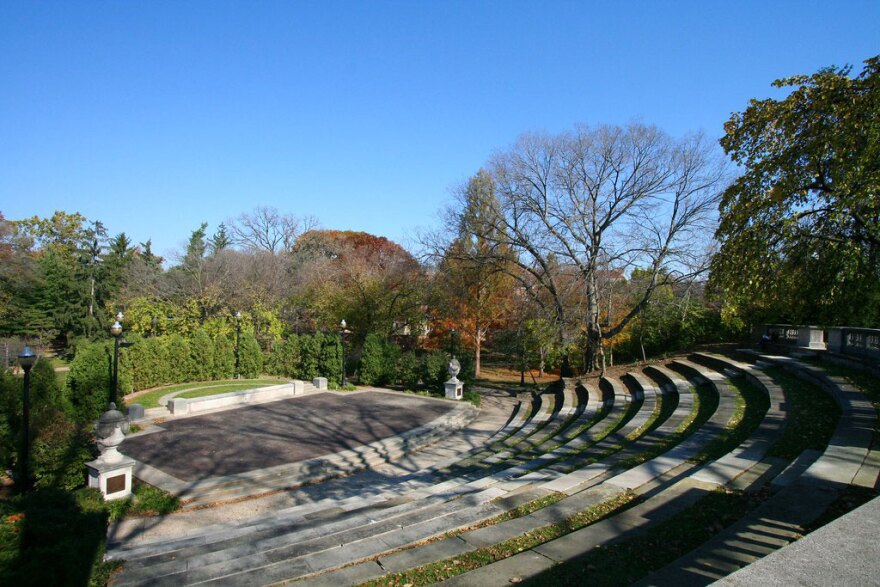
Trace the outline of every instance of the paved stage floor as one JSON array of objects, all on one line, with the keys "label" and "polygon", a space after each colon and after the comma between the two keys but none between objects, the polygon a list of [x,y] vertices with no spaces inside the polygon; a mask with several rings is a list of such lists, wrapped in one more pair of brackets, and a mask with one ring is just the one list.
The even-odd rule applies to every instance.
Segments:
[{"label": "paved stage floor", "polygon": [[120,448],[122,453],[185,481],[194,481],[210,477],[223,476],[297,462],[357,447],[419,427],[445,414],[455,407],[455,403],[408,395],[376,392],[345,394],[323,393],[164,422],[160,426],[165,430],[126,439]]}]

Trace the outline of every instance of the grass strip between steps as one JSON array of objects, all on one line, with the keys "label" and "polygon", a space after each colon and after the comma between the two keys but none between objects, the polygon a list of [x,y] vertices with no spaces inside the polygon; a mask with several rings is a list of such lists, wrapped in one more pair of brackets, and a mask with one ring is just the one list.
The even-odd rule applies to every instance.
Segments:
[{"label": "grass strip between steps", "polygon": [[718,489],[707,494],[686,510],[624,542],[604,547],[598,546],[576,560],[558,565],[522,583],[534,587],[541,585],[609,585],[625,585],[630,584],[660,569],[700,546],[763,502],[769,496],[769,492],[747,493],[723,489]]},{"label": "grass strip between steps", "polygon": [[627,469],[637,466],[666,452],[692,434],[704,424],[714,413],[718,405],[718,394],[709,391],[711,386],[706,384],[691,388],[693,399],[693,405],[690,413],[673,432],[649,448],[640,453],[622,460],[615,464],[615,469]]},{"label": "grass strip between steps", "polygon": [[880,445],[880,379],[875,378],[868,374],[854,369],[832,364],[826,362],[810,363],[812,365],[823,370],[829,375],[845,378],[848,382],[862,392],[872,404],[878,416],[873,429],[873,446],[876,450]]},{"label": "grass strip between steps", "polygon": [[806,382],[778,367],[764,369],[765,374],[782,387],[788,407],[788,423],[781,438],[770,449],[767,455],[789,459],[797,458],[804,450],[811,449],[824,451],[837,425],[841,412],[839,407],[832,397],[816,385]]},{"label": "grass strip between steps", "polygon": [[527,533],[492,546],[480,548],[457,556],[418,567],[399,573],[387,575],[381,578],[361,584],[362,587],[394,586],[409,585],[413,587],[432,584],[490,564],[577,530],[620,512],[636,503],[638,499],[636,495],[630,492],[625,492],[609,500],[569,517],[558,523],[537,528]]},{"label": "grass strip between steps", "polygon": [[[473,467],[486,471],[502,469],[520,456],[529,452],[546,440],[565,429],[578,416],[571,416],[559,430],[552,435],[548,435],[540,442],[533,444],[527,439],[533,437],[535,433],[526,438],[522,439],[511,445],[504,445],[504,439],[494,442],[483,449],[478,453],[441,470],[442,472],[447,474],[464,467]],[[611,408],[603,405],[601,409],[586,423],[580,427],[574,437],[578,436],[603,420]],[[512,453],[510,457],[497,463],[487,464],[483,462],[487,457],[499,451],[508,451]],[[605,432],[599,434],[603,437],[611,432],[611,427]],[[490,455],[483,454],[490,450]],[[587,446],[580,450],[586,450]],[[528,445],[523,448],[523,444]]]},{"label": "grass strip between steps", "polygon": [[769,396],[740,377],[740,379],[727,379],[727,385],[735,391],[736,409],[726,428],[696,455],[689,462],[700,463],[718,459],[733,450],[752,435],[763,419],[770,406]]}]

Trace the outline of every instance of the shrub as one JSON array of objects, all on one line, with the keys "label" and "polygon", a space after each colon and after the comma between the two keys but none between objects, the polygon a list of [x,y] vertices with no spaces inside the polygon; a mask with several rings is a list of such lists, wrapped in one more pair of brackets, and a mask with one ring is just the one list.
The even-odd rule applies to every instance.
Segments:
[{"label": "shrub", "polygon": [[429,390],[437,392],[443,392],[445,381],[449,378],[448,371],[449,356],[441,352],[433,352],[426,355],[424,358],[422,374],[422,379]]},{"label": "shrub", "polygon": [[0,541],[0,585],[103,585],[109,580],[111,570],[119,564],[103,561],[106,533],[107,513],[99,491],[95,489],[84,489],[74,493],[58,490],[43,490],[30,492],[7,502],[0,502],[0,518],[7,520],[21,513],[21,521],[16,531],[5,534]]},{"label": "shrub", "polygon": [[386,363],[385,349],[386,343],[380,335],[375,333],[371,333],[367,335],[364,343],[358,372],[359,382],[365,385],[384,385],[387,381],[387,377],[388,369]]},{"label": "shrub", "polygon": [[463,396],[463,400],[472,403],[474,406],[479,407],[481,403],[481,396],[475,391],[472,390],[468,391],[464,391]]},{"label": "shrub", "polygon": [[235,354],[233,342],[227,337],[223,335],[218,335],[214,342],[214,361],[211,379],[230,379],[234,377],[235,365]]},{"label": "shrub", "polygon": [[327,377],[328,381],[337,384],[341,383],[342,357],[342,349],[340,337],[335,334],[319,334],[315,335],[319,341],[321,350],[318,367],[319,373],[323,376]]},{"label": "shrub", "polygon": [[401,354],[397,362],[396,369],[396,378],[398,382],[408,389],[415,389],[420,381],[422,370],[421,362],[414,352],[410,351]]},{"label": "shrub", "polygon": [[0,420],[0,465],[4,469],[12,469],[16,453],[16,440],[21,426],[21,380],[14,376],[9,372],[3,369],[0,373]]},{"label": "shrub", "polygon": [[239,373],[242,378],[255,378],[261,374],[263,367],[263,357],[258,343],[253,335],[248,332],[241,335],[239,346]]},{"label": "shrub", "polygon": [[171,366],[171,373],[170,382],[178,383],[192,381],[196,370],[193,364],[189,341],[179,334],[174,333],[166,338],[166,346],[168,359]]},{"label": "shrub", "polygon": [[59,409],[63,409],[65,404],[61,388],[58,382],[58,378],[51,363],[47,360],[40,359],[36,363],[31,370],[30,377],[30,403],[32,411],[37,412],[48,407]]},{"label": "shrub", "polygon": [[120,373],[125,373],[130,375],[133,391],[162,385],[173,382],[172,365],[168,358],[168,346],[164,337],[155,337],[141,338],[134,339],[135,344],[121,352],[120,361]]},{"label": "shrub", "polygon": [[211,379],[214,371],[214,346],[209,336],[202,329],[198,329],[194,334],[190,340],[190,358],[192,362],[192,381],[203,381]]},{"label": "shrub", "polygon": [[316,337],[305,335],[299,336],[301,357],[298,372],[296,378],[309,381],[320,375],[319,367],[321,352],[321,346]]},{"label": "shrub", "polygon": [[[457,358],[461,364],[461,369],[457,377],[464,383],[465,387],[469,387],[473,385],[475,381],[475,360],[473,354],[467,353]],[[448,379],[448,370],[445,376]]]},{"label": "shrub", "polygon": [[112,351],[105,343],[92,343],[78,346],[76,355],[71,363],[67,379],[68,397],[74,421],[78,423],[88,423],[98,418],[107,408],[109,400],[109,389],[112,378]]},{"label": "shrub", "polygon": [[77,425],[72,422],[57,408],[47,407],[35,414],[33,423],[35,432],[35,437],[31,445],[30,461],[31,473],[37,488],[42,489],[52,488],[56,489],[71,490],[84,485],[85,479],[85,463],[98,456],[91,443],[91,435],[86,432],[84,425]]}]

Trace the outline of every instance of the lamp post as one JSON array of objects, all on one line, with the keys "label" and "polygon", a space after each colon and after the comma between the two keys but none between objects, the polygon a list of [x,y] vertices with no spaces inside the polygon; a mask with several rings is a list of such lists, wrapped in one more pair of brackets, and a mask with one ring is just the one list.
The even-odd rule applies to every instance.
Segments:
[{"label": "lamp post", "polygon": [[116,314],[116,320],[110,329],[111,333],[115,337],[114,350],[113,365],[112,380],[110,392],[110,402],[115,404],[117,400],[118,382],[118,362],[120,343],[120,338],[123,330],[121,323],[124,317],[123,313],[121,311]]},{"label": "lamp post", "polygon": [[29,426],[29,421],[30,401],[29,397],[30,387],[30,371],[37,359],[36,354],[31,351],[30,347],[26,345],[22,351],[18,356],[18,361],[24,372],[23,389],[23,414],[21,451],[19,457],[20,464],[19,481],[19,486],[22,491],[27,491],[30,487],[29,469],[28,465],[29,455],[29,441],[30,437]]},{"label": "lamp post", "polygon": [[345,360],[345,337],[348,332],[346,322],[343,318],[340,323],[340,333],[342,353],[342,371],[341,386],[344,387],[347,385],[346,371]]},{"label": "lamp post", "polygon": [[240,378],[240,347],[241,325],[242,314],[238,310],[235,315],[236,323],[236,334],[235,357],[235,380]]},{"label": "lamp post", "polygon": [[455,358],[456,352],[456,336],[457,332],[455,328],[450,330],[450,354],[452,358]]}]

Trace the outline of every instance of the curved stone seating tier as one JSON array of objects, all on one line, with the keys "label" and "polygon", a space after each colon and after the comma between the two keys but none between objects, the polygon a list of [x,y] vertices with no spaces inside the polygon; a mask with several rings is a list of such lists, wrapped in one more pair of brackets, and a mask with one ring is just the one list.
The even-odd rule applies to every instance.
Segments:
[{"label": "curved stone seating tier", "polygon": [[[811,461],[802,456],[772,482],[781,489],[756,509],[700,547],[651,576],[642,584],[705,584],[723,577],[777,550],[789,551],[787,544],[794,542],[796,546],[805,526],[814,522],[836,498],[840,489],[849,484],[877,487],[877,468],[865,446],[868,440],[865,430],[873,426],[876,416],[867,399],[843,379],[829,376],[820,370],[790,358],[748,353],[748,357],[759,365],[779,365],[800,378],[816,384],[835,398],[842,411],[838,425],[825,451],[803,473],[799,461]],[[779,393],[771,379],[752,366],[735,364],[768,388],[771,398],[771,412],[779,400]],[[747,570],[743,577],[755,584],[778,581],[777,577]],[[698,359],[736,363],[729,359],[702,355]],[[778,557],[789,566],[793,563],[791,554]],[[755,542],[755,536],[765,537],[759,542]],[[727,578],[724,583],[739,584]],[[864,453],[865,459],[858,464]]]},{"label": "curved stone seating tier", "polygon": [[[690,364],[683,365],[701,378],[709,381],[719,399],[716,409],[706,421],[687,438],[663,454],[607,480],[608,483],[629,489],[635,489],[657,477],[685,464],[696,455],[723,430],[727,428],[736,410],[735,396],[725,381],[724,377]],[[686,381],[677,376],[668,369],[654,366],[652,372],[661,374],[668,378],[679,390],[690,387]]]},{"label": "curved stone seating tier", "polygon": [[527,420],[531,414],[532,407],[531,396],[526,399],[521,398],[525,394],[518,394],[518,400],[515,409],[508,420],[506,424],[488,439],[489,443],[511,434],[519,429]]},{"label": "curved stone seating tier", "polygon": [[558,422],[562,420],[557,406],[560,401],[557,393],[545,393],[536,396],[535,400],[538,405],[534,412],[534,415],[515,433],[501,442],[509,446],[516,444],[527,438],[552,421]]},{"label": "curved stone seating tier", "polygon": [[706,465],[693,474],[693,478],[703,482],[726,485],[762,461],[773,444],[781,438],[787,422],[786,418],[785,399],[782,389],[767,376],[751,366],[720,355],[704,353],[695,353],[692,357],[696,361],[730,376],[743,376],[753,386],[766,394],[770,402],[769,408],[755,431],[735,449],[720,459]]},{"label": "curved stone seating tier", "polygon": [[[534,548],[528,553],[523,553],[470,573],[452,579],[444,583],[450,585],[479,585],[488,582],[506,582],[509,577],[518,576],[521,580],[524,567],[534,572],[583,554],[596,546],[622,540],[646,527],[669,517],[688,506],[706,493],[711,485],[704,485],[689,478],[679,482],[625,513]],[[724,411],[732,414],[731,403],[722,400],[725,390],[721,387],[719,401],[718,421],[724,420]],[[701,376],[714,383],[723,383],[723,379],[701,369]],[[659,583],[649,582],[644,584],[677,584],[683,581],[663,581]],[[637,521],[638,526],[631,521],[623,522],[621,518]],[[607,488],[611,483],[605,483],[597,487]],[[309,584],[322,584],[319,578]],[[690,438],[696,440],[699,436],[699,431]],[[493,535],[498,536],[502,534],[496,528]],[[520,518],[520,525],[529,526]],[[710,440],[703,438],[703,445]],[[728,404],[726,408],[721,408],[724,403]]]},{"label": "curved stone seating tier", "polygon": [[[523,481],[509,481],[513,478],[519,477],[533,469],[541,467],[550,462],[557,460],[576,447],[581,447],[588,441],[592,428],[575,427],[581,419],[585,419],[591,413],[585,410],[572,421],[557,423],[557,429],[573,430],[572,437],[569,441],[546,454],[536,448],[549,442],[555,436],[547,438],[536,445],[527,443],[518,447],[529,449],[522,452],[514,450],[503,450],[487,458],[478,466],[469,465],[464,467],[456,467],[446,472],[456,475],[433,487],[430,491],[447,491],[456,486],[470,486],[479,489],[507,481],[506,490],[533,483],[535,479],[530,479]],[[606,416],[612,414],[613,408]],[[596,422],[589,422],[595,426]],[[492,465],[487,468],[485,464]]]},{"label": "curved stone seating tier", "polygon": [[[596,545],[608,543],[609,535],[614,536],[611,541],[619,539],[631,531],[626,529],[614,533],[613,528],[619,528],[618,516],[590,527],[534,549],[535,552],[524,553],[469,574],[446,582],[451,585],[474,585],[485,584],[486,579],[491,581],[506,582],[508,576],[522,577],[522,570],[536,559],[540,559],[546,568],[558,561],[566,560],[570,557],[587,551]],[[792,511],[791,505],[797,502],[799,497],[805,490],[819,507],[817,512],[830,502],[826,496],[814,497],[806,487],[791,495],[782,495],[766,508],[762,507],[749,519],[745,520],[731,528],[729,536],[720,535],[717,542],[720,546],[720,551],[715,558],[686,557],[685,564],[689,571],[706,569],[707,560],[719,569],[730,569],[732,565],[729,552],[728,543],[736,550],[738,555],[751,555],[754,559],[777,546],[768,547],[772,542],[764,541],[747,552],[735,546],[751,542],[754,536],[765,535],[782,540],[786,534],[785,528],[798,518],[797,512],[788,512],[789,516],[772,516],[774,507],[784,509],[787,504]],[[666,503],[652,504],[658,499],[652,498],[645,503],[628,511],[646,525],[671,515]],[[756,381],[763,380],[770,385],[768,391],[771,396],[771,407],[768,414],[772,411],[781,412],[783,401],[778,386],[757,371],[749,376],[754,376]],[[693,486],[690,480],[680,482],[683,491],[692,495],[691,500],[705,493],[705,489],[698,486]],[[685,577],[676,574],[673,581],[647,581],[643,584],[671,584],[690,583],[695,580],[692,572]],[[780,431],[773,428],[771,417],[771,426],[767,427],[770,434],[778,435]],[[324,584],[319,577],[309,584]],[[736,454],[741,448],[746,448],[745,443],[730,454]],[[384,567],[391,557],[381,559]],[[511,568],[511,573],[505,574],[504,566]],[[662,492],[675,494],[675,488]],[[704,576],[698,583],[703,584],[707,582]],[[644,508],[649,508],[650,514],[643,512]],[[789,532],[792,540],[796,536],[793,532]],[[714,578],[722,576],[727,572],[723,571]],[[755,433],[760,434],[761,426]],[[715,545],[707,545],[710,550]],[[496,527],[495,534],[500,534]]]},{"label": "curved stone seating tier", "polygon": [[[507,461],[511,466],[495,477],[501,482],[499,486],[507,490],[511,490],[549,480],[564,474],[563,467],[566,472],[577,465],[566,460],[575,455],[581,454],[604,434],[605,430],[598,430],[594,423],[593,427],[577,426],[573,423],[568,429],[568,437],[564,443],[551,444],[547,441],[546,451],[534,450]],[[609,409],[602,422],[610,422],[609,427],[615,427],[617,421],[626,417],[628,403],[620,385],[621,396],[606,400]]]},{"label": "curved stone seating tier", "polygon": [[622,446],[629,437],[645,425],[659,407],[657,403],[656,390],[653,386],[639,387],[638,395],[643,398],[637,410],[628,421],[616,430],[591,446],[589,451],[548,467],[548,471],[561,474],[559,476],[546,482],[543,487],[551,491],[569,494],[575,493],[578,489],[582,489],[585,484],[610,471],[612,466],[606,462],[601,462],[584,465],[586,461],[609,450],[618,445]]},{"label": "curved stone seating tier", "polygon": [[[590,391],[589,387],[583,385],[578,386],[585,391],[585,396],[590,398],[588,410],[586,406],[581,406],[576,416],[570,421],[559,429],[555,435],[546,438],[526,452],[517,456],[518,459],[528,459],[548,451],[570,443],[597,423],[596,418],[600,415],[602,408],[610,408],[602,420],[608,421],[615,417],[615,407],[620,408],[624,402],[615,403],[615,398],[599,402],[600,395],[596,390]],[[571,387],[574,391],[573,381]]]},{"label": "curved stone seating tier", "polygon": [[649,372],[646,368],[645,373],[651,373],[661,381],[654,380],[646,389],[655,389],[662,398],[661,402],[677,401],[676,407],[667,419],[661,422],[657,422],[653,429],[640,436],[621,451],[621,455],[628,457],[644,452],[676,431],[691,414],[694,407],[693,397],[687,384],[683,382],[683,392],[678,392],[678,387],[671,382],[662,372],[655,369]]},{"label": "curved stone seating tier", "polygon": [[[523,450],[530,450],[528,442],[521,442],[511,447],[501,443],[491,444],[474,454],[469,454],[466,458],[447,463],[442,467],[437,466],[397,479],[391,489],[396,492],[414,490],[430,484],[432,492],[448,492],[454,488],[469,485],[480,487],[488,486],[510,476],[503,471],[526,460],[515,460]],[[549,434],[554,430],[572,426],[569,422],[576,422],[588,412],[581,409],[581,416],[574,419],[552,418],[543,429]],[[549,402],[545,407],[548,412],[552,409]],[[541,414],[540,409],[535,414]],[[554,412],[555,417],[560,412]]]},{"label": "curved stone seating tier", "polygon": [[870,458],[873,433],[877,420],[877,413],[869,400],[843,378],[829,375],[820,369],[789,357],[766,355],[754,353],[755,357],[762,363],[780,366],[796,376],[817,385],[832,397],[841,409],[841,415],[834,433],[822,455],[800,476],[798,483],[823,485],[832,484],[843,486],[853,484],[869,487],[877,487],[880,474],[880,463]]}]

